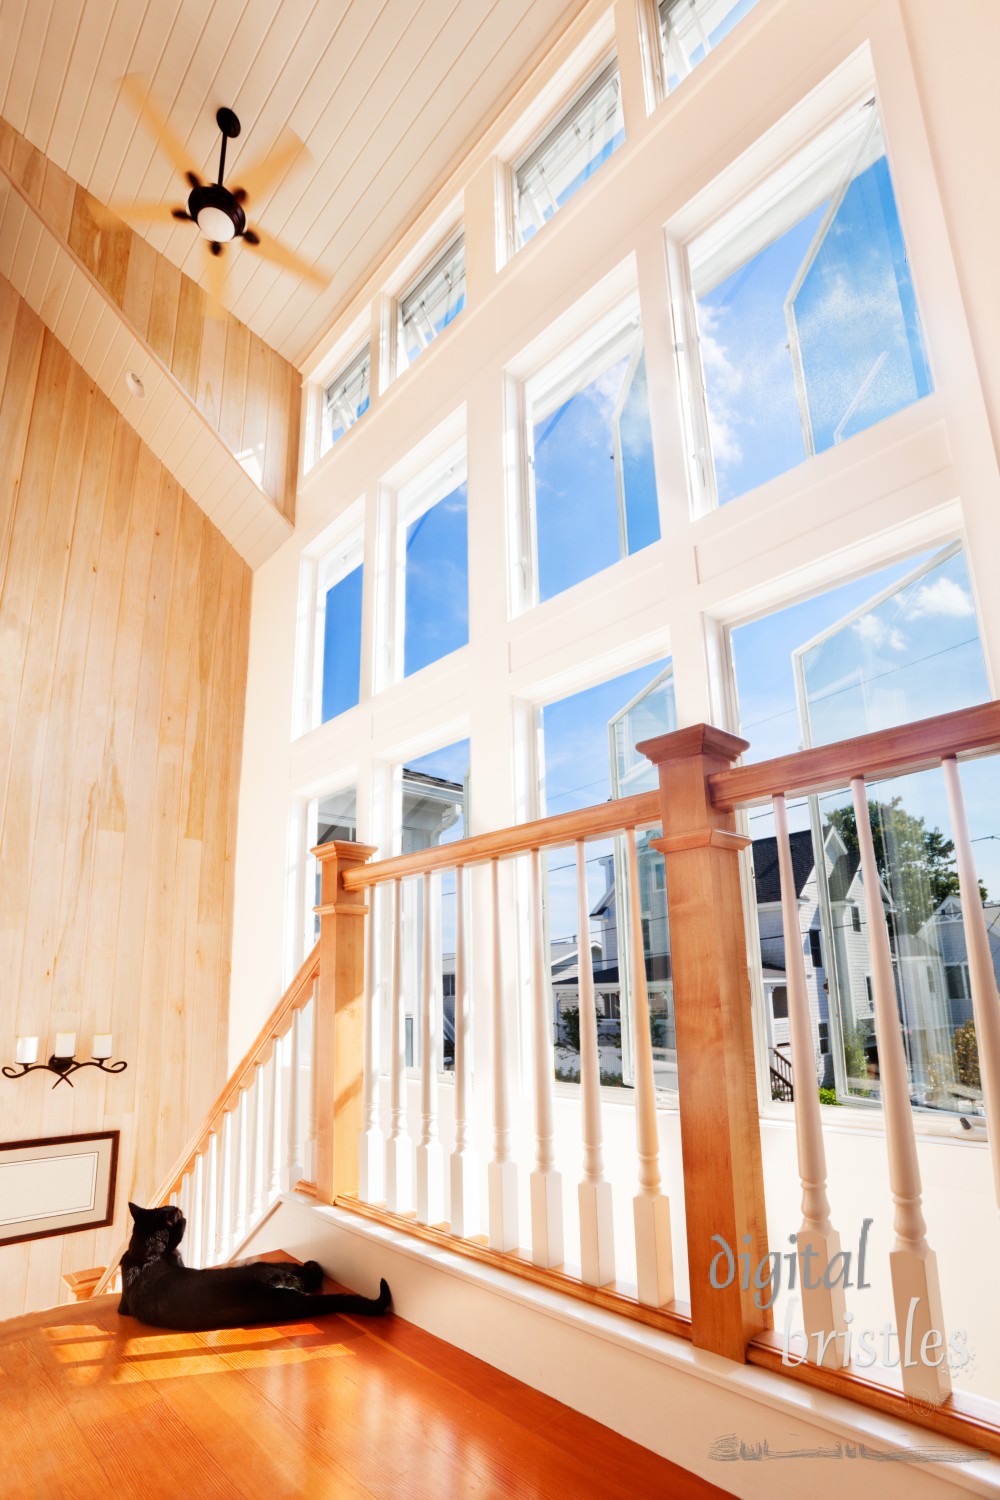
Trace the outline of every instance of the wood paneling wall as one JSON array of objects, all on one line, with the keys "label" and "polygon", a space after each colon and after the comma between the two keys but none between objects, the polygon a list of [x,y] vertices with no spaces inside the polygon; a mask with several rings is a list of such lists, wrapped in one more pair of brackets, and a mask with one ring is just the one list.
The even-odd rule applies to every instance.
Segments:
[{"label": "wood paneling wall", "polygon": [[219,308],[212,309],[202,288],[107,210],[6,123],[0,119],[0,166],[116,307],[278,509],[288,520],[293,521],[298,457],[301,378],[297,370],[236,319]]},{"label": "wood paneling wall", "polygon": [[116,1227],[0,1248],[0,1318],[58,1300],[60,1272],[103,1263],[122,1235],[126,1199],[150,1193],[223,1082],[226,1063],[234,840],[246,673],[251,575],[247,566],[10,285],[0,279],[0,970],[3,980],[0,1062],[12,1061],[15,1033],[38,1034],[45,1057],[57,1028],[78,1033],[78,1055],[85,1055],[94,1031],[113,1031],[115,1055],[130,1065],[119,1077],[84,1071],[72,1089],[40,1074],[0,1083],[0,1141],[117,1127],[122,1131]]}]

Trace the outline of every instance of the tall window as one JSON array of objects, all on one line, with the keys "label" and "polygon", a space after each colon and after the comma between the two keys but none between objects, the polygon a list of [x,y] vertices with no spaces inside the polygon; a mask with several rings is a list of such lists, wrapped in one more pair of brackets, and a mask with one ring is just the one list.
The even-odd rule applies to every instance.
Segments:
[{"label": "tall window", "polygon": [[752,8],[757,0],[661,0],[658,8],[666,87],[672,92]]},{"label": "tall window", "polygon": [[[398,771],[399,797],[398,843],[401,854],[458,841],[468,835],[470,791],[470,742],[466,739],[406,762]],[[446,1071],[454,1066],[456,877],[453,870],[442,872],[436,889],[441,911],[432,914],[433,969],[435,978],[434,1004],[440,1008],[441,1064]],[[419,1064],[419,1026],[423,933],[423,885],[421,880],[404,881],[402,890],[404,1005],[406,1020],[406,1055],[408,1067]]]},{"label": "tall window", "polygon": [[397,510],[397,548],[403,564],[397,571],[403,598],[397,600],[397,648],[402,650],[402,676],[409,676],[468,643],[468,538],[467,489],[464,449],[425,478],[399,492]]},{"label": "tall window", "polygon": [[321,453],[326,453],[368,409],[370,401],[370,346],[366,345],[324,388],[322,406]]},{"label": "tall window", "polygon": [[604,66],[580,91],[556,121],[514,166],[516,231],[520,245],[526,243],[610,156],[625,139],[617,59]]},{"label": "tall window", "polygon": [[397,368],[404,368],[413,363],[422,352],[465,307],[466,262],[464,233],[452,241],[398,301]]},{"label": "tall window", "polygon": [[[580,972],[582,964],[591,964],[597,1008],[601,1077],[607,1086],[632,1082],[632,1056],[627,903],[624,898],[624,840],[604,839],[586,844],[588,932],[580,933],[574,848],[550,850],[546,858],[547,914],[552,992],[556,1077],[576,1082],[580,1071]],[[546,814],[568,811],[655,787],[657,776],[651,763],[635,755],[634,742],[676,728],[671,666],[661,661],[544,706],[538,712],[541,811]],[[662,856],[649,843],[656,830],[640,830],[637,843],[640,912],[657,1086],[672,1091],[676,1086],[675,1047],[665,880]]]},{"label": "tall window", "polygon": [[929,393],[931,378],[877,110],[873,100],[849,112],[688,244],[688,259],[695,302],[705,408],[696,403],[693,435],[698,473],[708,498],[724,503],[775,477],[812,455],[830,449]]},{"label": "tall window", "polygon": [[660,532],[642,331],[636,311],[610,335],[572,347],[526,384],[530,519],[527,530],[533,535],[537,597],[542,602],[659,539]]},{"label": "tall window", "polygon": [[363,585],[362,538],[358,535],[351,542],[327,555],[320,564],[318,595],[318,657],[320,664],[320,685],[321,722],[325,722],[356,705],[360,697],[360,677]]},{"label": "tall window", "polygon": [[[751,742],[750,759],[772,756],[964,707],[990,697],[963,552],[955,545],[837,589],[732,632],[743,733]],[[949,969],[967,958],[957,890],[957,874],[942,773],[936,770],[868,785],[868,811],[879,877],[878,897],[889,932],[899,1014],[914,1105],[941,1110],[976,1111],[982,1096],[966,1027],[969,1015]],[[854,1102],[879,1103],[881,1092],[877,1037],[873,1021],[865,884],[860,868],[856,818],[849,788],[790,804],[793,868],[803,938],[816,930],[823,964],[806,973],[818,1080]],[[1000,856],[997,851],[995,773],[988,760],[965,764],[961,772],[984,903],[1000,893]],[[781,925],[770,814],[750,814],[762,965],[770,978],[785,969],[785,936]]]}]

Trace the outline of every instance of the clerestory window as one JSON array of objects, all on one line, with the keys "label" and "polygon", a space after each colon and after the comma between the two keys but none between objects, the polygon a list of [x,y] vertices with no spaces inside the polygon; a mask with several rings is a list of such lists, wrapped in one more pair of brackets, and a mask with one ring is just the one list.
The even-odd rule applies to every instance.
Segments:
[{"label": "clerestory window", "polygon": [[370,401],[370,379],[371,361],[370,344],[366,346],[324,386],[322,408],[321,454],[328,451],[368,409]]},{"label": "clerestory window", "polygon": [[754,6],[757,0],[662,0],[658,8],[666,90],[671,93],[691,73]]},{"label": "clerestory window", "polygon": [[556,121],[514,165],[515,225],[518,244],[523,246],[598,169],[623,142],[625,136],[617,58],[612,60],[587,82]]},{"label": "clerestory window", "polygon": [[397,330],[397,370],[406,368],[414,362],[428,345],[458,316],[465,306],[466,261],[464,234],[461,234],[426,268],[399,300]]}]

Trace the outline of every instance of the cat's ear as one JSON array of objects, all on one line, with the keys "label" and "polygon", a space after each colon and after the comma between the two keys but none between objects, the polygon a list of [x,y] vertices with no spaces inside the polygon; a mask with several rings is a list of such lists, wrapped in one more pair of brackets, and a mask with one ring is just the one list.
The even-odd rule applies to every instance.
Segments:
[{"label": "cat's ear", "polygon": [[138,1222],[141,1216],[143,1216],[145,1211],[142,1208],[130,1201],[128,1201],[128,1207],[133,1221]]}]

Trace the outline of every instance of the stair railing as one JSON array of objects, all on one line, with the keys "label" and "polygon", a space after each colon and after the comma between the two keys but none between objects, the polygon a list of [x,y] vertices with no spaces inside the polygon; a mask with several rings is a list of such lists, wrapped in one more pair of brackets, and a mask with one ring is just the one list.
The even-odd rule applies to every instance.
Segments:
[{"label": "stair railing", "polygon": [[[317,1102],[313,1034],[320,949],[317,943],[193,1136],[155,1192],[145,1198],[146,1206],[176,1203],[189,1221],[182,1251],[187,1265],[203,1267],[224,1263],[280,1194],[304,1177],[312,1181],[316,1172]],[[92,1296],[117,1287],[119,1262],[127,1246],[127,1238],[93,1288]]]}]

